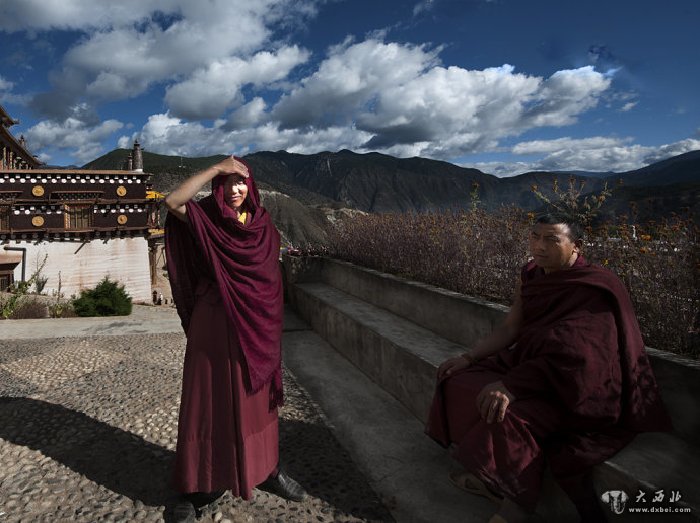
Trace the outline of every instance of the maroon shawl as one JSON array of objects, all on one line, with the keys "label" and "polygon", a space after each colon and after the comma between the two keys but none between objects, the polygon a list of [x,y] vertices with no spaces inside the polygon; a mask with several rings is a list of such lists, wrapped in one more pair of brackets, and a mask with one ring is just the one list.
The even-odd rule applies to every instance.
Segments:
[{"label": "maroon shawl", "polygon": [[244,205],[251,215],[247,224],[240,224],[233,211],[224,203],[224,182],[227,176],[217,176],[212,181],[212,194],[198,202],[190,201],[186,204],[188,222],[184,222],[169,214],[166,220],[165,243],[169,278],[175,303],[186,334],[195,303],[195,291],[201,279],[216,281],[232,329],[236,332],[244,358],[249,381],[245,386],[249,393],[257,392],[265,384],[271,382],[271,406],[282,405],[281,356],[281,338],[283,314],[282,282],[279,266],[280,237],[267,211],[261,206],[258,190],[251,175],[246,181],[248,192]]},{"label": "maroon shawl", "polygon": [[613,425],[634,432],[667,430],[670,426],[648,358],[630,298],[621,281],[609,270],[589,264],[580,255],[573,267],[548,274],[531,262],[523,268],[521,293],[524,318],[517,345],[513,350],[502,352],[499,357],[511,368],[502,382],[517,398],[540,394],[552,394],[560,400],[571,414],[572,428],[591,429],[604,429]]}]

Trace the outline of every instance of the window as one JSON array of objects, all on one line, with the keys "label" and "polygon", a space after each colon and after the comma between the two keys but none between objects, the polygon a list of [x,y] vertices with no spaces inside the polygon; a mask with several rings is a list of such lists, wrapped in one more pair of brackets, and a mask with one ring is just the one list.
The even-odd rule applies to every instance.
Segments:
[{"label": "window", "polygon": [[13,273],[8,273],[4,274],[0,274],[0,291],[4,291],[14,282]]},{"label": "window", "polygon": [[66,205],[66,209],[64,214],[65,218],[65,228],[69,230],[79,230],[92,228],[93,218],[93,204],[86,205],[82,204],[72,204],[70,205]]},{"label": "window", "polygon": [[8,231],[10,228],[9,219],[10,221],[10,213],[11,207],[8,205],[0,205],[0,230]]}]

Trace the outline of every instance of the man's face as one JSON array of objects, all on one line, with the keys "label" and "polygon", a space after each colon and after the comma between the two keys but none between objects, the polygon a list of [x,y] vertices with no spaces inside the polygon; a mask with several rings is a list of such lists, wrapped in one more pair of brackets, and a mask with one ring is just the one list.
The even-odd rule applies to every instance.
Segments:
[{"label": "man's face", "polygon": [[550,224],[536,223],[530,234],[529,241],[529,248],[536,264],[544,269],[547,273],[570,267],[575,261],[580,248],[578,243],[571,240],[569,236],[569,227],[565,224]]},{"label": "man's face", "polygon": [[224,191],[225,203],[235,210],[239,209],[248,194],[248,189],[245,178],[238,175],[229,175],[224,182]]}]

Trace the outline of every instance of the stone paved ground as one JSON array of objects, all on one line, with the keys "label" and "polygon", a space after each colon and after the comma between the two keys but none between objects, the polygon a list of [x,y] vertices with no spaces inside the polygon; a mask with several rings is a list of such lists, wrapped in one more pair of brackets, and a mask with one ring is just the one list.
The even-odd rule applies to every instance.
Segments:
[{"label": "stone paved ground", "polygon": [[[118,336],[100,336],[0,341],[0,522],[24,522],[169,521],[173,498],[167,485],[176,442],[176,426],[185,340],[182,334],[133,334]],[[299,480],[311,495],[302,503],[292,503],[257,489],[249,503],[226,495],[219,503],[204,510],[200,522],[324,522],[393,521],[390,514],[331,433],[323,415],[290,374],[285,372],[287,403],[280,413],[280,442],[282,457],[291,475]]]}]

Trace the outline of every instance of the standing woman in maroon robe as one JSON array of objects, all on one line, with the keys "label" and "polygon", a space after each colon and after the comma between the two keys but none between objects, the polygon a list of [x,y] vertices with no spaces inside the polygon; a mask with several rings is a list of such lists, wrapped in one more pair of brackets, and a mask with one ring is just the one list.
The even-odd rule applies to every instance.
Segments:
[{"label": "standing woman in maroon robe", "polygon": [[[298,501],[306,497],[303,488],[278,467],[278,407],[282,404],[281,341],[283,310],[281,277],[278,265],[280,238],[270,216],[261,205],[258,191],[246,163],[232,156],[190,177],[164,199],[169,212],[164,232],[169,276],[173,295],[187,338],[173,486],[181,495],[175,509],[176,521],[194,521],[196,510],[230,489],[234,496],[251,499],[252,489],[259,485],[288,499]],[[213,194],[197,202],[192,199],[210,181]]]}]

